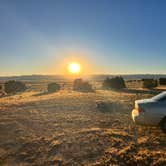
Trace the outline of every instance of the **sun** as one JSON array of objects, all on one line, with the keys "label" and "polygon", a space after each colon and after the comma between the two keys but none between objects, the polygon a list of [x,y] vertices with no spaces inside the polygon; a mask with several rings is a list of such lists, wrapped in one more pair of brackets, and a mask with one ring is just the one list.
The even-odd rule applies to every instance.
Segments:
[{"label": "sun", "polygon": [[79,74],[81,69],[81,67],[79,63],[71,63],[70,65],[69,63],[68,69],[70,73],[75,74]]}]

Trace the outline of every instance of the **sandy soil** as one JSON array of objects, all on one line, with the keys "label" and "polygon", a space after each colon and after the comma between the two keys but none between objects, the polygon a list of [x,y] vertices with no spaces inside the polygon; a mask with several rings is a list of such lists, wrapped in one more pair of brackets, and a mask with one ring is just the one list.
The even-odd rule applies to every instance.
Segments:
[{"label": "sandy soil", "polygon": [[[0,98],[0,165],[9,166],[32,166],[43,166],[66,165],[70,166],[89,165],[97,166],[108,165],[166,165],[166,135],[157,127],[150,127],[136,126],[131,119],[131,111],[133,107],[134,100],[151,97],[153,95],[147,91],[139,93],[134,91],[117,92],[98,90],[94,93],[85,93],[73,92],[70,90],[62,90],[59,92],[50,94],[32,90],[11,96]],[[113,103],[114,107],[111,107],[107,112],[102,112],[96,108],[96,102],[99,101]]]}]

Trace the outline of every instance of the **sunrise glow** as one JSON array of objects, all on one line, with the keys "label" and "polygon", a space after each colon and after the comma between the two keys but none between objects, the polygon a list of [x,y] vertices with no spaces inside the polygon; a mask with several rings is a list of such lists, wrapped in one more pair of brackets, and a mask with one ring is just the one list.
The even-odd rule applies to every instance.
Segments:
[{"label": "sunrise glow", "polygon": [[70,73],[75,74],[79,74],[81,69],[81,68],[80,64],[76,63],[71,63],[70,65],[69,63],[68,69]]}]

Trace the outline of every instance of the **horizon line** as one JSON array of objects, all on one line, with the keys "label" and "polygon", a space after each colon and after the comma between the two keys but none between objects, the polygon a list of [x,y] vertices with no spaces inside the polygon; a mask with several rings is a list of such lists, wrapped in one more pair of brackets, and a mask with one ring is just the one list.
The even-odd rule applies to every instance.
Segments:
[{"label": "horizon line", "polygon": [[[98,74],[100,73],[96,74],[95,73],[93,74],[81,74],[78,76],[90,76],[95,75],[93,76],[98,75],[104,75],[102,76],[107,75],[116,75],[114,76],[119,75],[166,75],[166,72],[165,74],[163,73],[138,73],[132,74],[134,73],[130,74],[132,73],[118,73],[114,74],[108,73],[102,73]],[[15,74],[17,75],[0,75],[0,77],[16,77],[31,76],[73,76],[75,75],[63,74],[27,74],[19,75]]]}]

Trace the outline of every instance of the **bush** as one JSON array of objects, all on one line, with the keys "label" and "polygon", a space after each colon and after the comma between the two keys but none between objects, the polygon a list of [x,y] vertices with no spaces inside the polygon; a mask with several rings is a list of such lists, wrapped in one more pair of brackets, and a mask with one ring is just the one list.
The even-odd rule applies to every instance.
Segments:
[{"label": "bush", "polygon": [[102,88],[110,89],[108,88],[117,89],[115,90],[126,88],[125,82],[123,78],[121,77],[116,77],[112,78],[106,78],[104,81],[102,86],[104,87]]},{"label": "bush", "polygon": [[162,85],[166,85],[166,78],[160,78],[159,80],[159,84]]},{"label": "bush", "polygon": [[60,90],[60,85],[56,83],[49,83],[47,86],[48,93],[49,92],[56,92]]},{"label": "bush", "polygon": [[27,88],[25,84],[23,82],[11,80],[12,81],[9,81],[5,82],[4,87],[5,92],[8,94],[9,93],[13,93],[25,91]]},{"label": "bush", "polygon": [[149,89],[157,87],[158,83],[157,80],[151,79],[142,79],[143,83],[143,88],[148,88]]},{"label": "bush", "polygon": [[74,79],[73,88],[74,91],[87,92],[92,92],[93,91],[92,86],[92,85],[87,82],[86,82],[81,79],[77,79],[75,81]]}]

